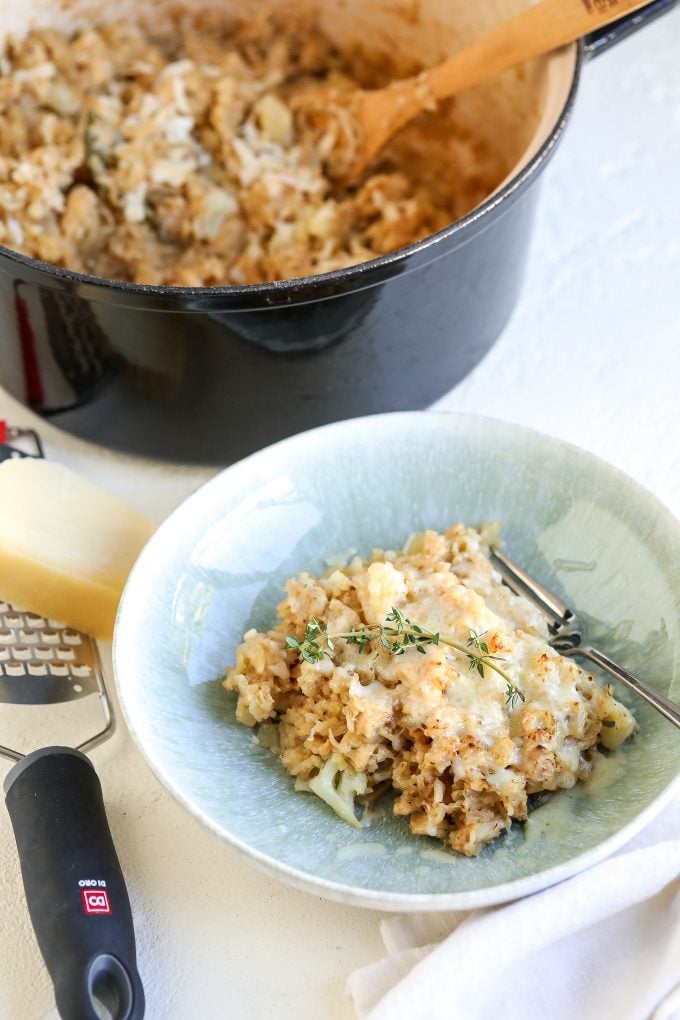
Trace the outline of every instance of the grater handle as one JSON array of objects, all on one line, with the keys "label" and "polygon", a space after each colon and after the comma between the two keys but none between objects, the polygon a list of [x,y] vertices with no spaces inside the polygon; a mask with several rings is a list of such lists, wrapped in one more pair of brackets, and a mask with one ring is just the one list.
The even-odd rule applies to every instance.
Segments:
[{"label": "grater handle", "polygon": [[137,968],[133,922],[128,895],[106,817],[101,786],[93,765],[84,755],[67,747],[48,747],[29,754],[10,770],[4,782],[7,806],[17,842],[26,897],[33,928],[55,990],[56,1005],[62,1020],[98,1020],[102,1014],[97,1005],[105,1007],[113,1020],[141,1020],[144,1014],[144,994]]}]

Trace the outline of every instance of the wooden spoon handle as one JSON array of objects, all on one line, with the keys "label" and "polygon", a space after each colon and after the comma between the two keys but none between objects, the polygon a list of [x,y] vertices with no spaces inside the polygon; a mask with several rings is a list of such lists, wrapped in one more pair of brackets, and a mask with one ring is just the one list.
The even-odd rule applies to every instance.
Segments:
[{"label": "wooden spoon handle", "polygon": [[517,65],[526,60],[571,42],[648,4],[649,0],[543,0],[519,15],[503,23],[479,40],[426,73],[427,88],[434,99],[441,99],[474,85],[498,72]]}]

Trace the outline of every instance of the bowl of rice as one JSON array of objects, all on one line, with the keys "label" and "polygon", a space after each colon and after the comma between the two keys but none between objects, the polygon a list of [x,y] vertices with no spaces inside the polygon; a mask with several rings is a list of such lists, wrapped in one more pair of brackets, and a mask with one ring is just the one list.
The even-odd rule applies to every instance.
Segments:
[{"label": "bowl of rice", "polygon": [[471,909],[535,892],[604,858],[630,839],[674,794],[680,773],[680,746],[674,726],[624,687],[550,646],[545,620],[534,604],[504,588],[489,559],[489,546],[503,540],[507,552],[587,621],[589,639],[611,657],[677,703],[680,678],[674,651],[680,629],[677,520],[634,482],[581,450],[523,428],[474,416],[410,412],[331,424],[280,442],[228,468],[187,500],[157,531],[135,565],[121,603],[114,639],[115,680],[130,732],[153,771],[175,798],[231,851],[294,887],[354,905],[393,910]]}]

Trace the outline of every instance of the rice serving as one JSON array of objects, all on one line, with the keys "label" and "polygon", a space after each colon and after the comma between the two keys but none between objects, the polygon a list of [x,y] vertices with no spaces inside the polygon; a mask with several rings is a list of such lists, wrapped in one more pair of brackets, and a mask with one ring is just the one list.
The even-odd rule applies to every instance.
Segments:
[{"label": "rice serving", "polygon": [[495,528],[472,529],[457,523],[444,534],[428,531],[411,537],[403,552],[375,550],[368,560],[357,557],[317,578],[305,573],[288,581],[277,625],[267,632],[248,631],[223,684],[238,695],[236,713],[240,723],[258,728],[260,742],[273,749],[300,789],[317,794],[350,825],[361,825],[355,812],[389,788],[397,792],[393,813],[407,817],[413,834],[438,837],[459,853],[472,856],[517,821],[526,820],[530,794],[568,788],[588,779],[602,748],[613,749],[635,732],[635,721],[627,708],[572,659],[559,655],[550,645],[546,620],[531,601],[505,588],[489,557],[489,542],[497,540]]}]

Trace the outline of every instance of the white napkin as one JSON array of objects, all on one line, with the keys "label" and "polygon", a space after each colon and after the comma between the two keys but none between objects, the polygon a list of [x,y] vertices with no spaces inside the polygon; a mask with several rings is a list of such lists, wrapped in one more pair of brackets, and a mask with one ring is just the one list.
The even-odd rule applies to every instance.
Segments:
[{"label": "white napkin", "polygon": [[552,888],[505,906],[462,914],[397,916],[382,923],[382,935],[389,955],[384,960],[352,973],[347,984],[360,1020],[495,1020],[597,1020],[680,1020],[680,798],[676,798],[645,830],[615,856]]}]

